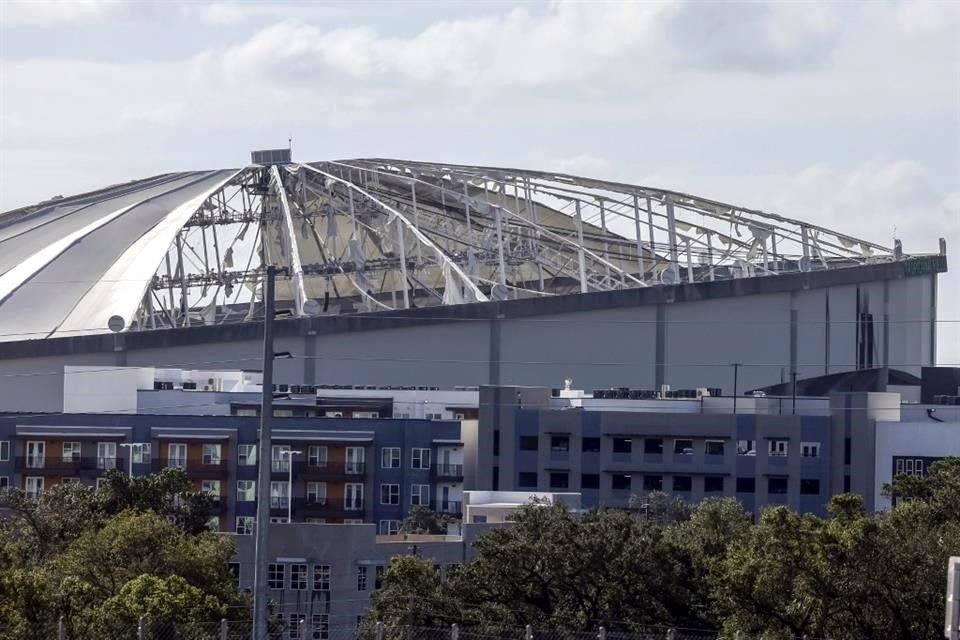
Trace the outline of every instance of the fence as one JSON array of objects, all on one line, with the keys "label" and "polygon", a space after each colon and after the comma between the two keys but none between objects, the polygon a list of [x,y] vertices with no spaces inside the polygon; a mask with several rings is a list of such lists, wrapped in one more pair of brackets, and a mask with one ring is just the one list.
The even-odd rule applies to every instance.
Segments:
[{"label": "fence", "polygon": [[[627,632],[607,632],[604,627],[598,627],[596,631],[584,631],[528,627],[522,628],[488,628],[464,627],[454,624],[444,627],[390,626],[378,623],[356,626],[332,627],[322,622],[290,619],[284,623],[276,622],[263,640],[819,640],[808,636],[770,635],[749,635],[739,631],[725,635],[717,631],[690,629],[656,628]],[[152,622],[146,618],[141,618],[136,624],[110,629],[98,629],[97,638],[113,640],[252,640],[252,621],[222,621],[201,623]],[[61,619],[55,640],[73,640]],[[34,635],[30,640],[48,640]]]}]

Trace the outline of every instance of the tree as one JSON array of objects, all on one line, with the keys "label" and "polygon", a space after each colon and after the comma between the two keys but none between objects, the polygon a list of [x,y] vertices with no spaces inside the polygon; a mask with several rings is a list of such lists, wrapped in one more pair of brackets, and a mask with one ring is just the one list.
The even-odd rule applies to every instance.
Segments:
[{"label": "tree", "polygon": [[407,516],[402,523],[400,529],[401,533],[414,534],[429,534],[438,535],[447,533],[447,526],[451,521],[447,516],[440,516],[428,507],[421,505],[416,505],[411,508]]},{"label": "tree", "polygon": [[0,523],[0,637],[16,640],[35,637],[56,637],[56,621],[63,616],[70,637],[76,640],[130,637],[129,616],[149,611],[156,624],[189,624],[219,618],[229,610],[232,617],[244,617],[250,605],[236,590],[228,562],[234,553],[232,540],[206,530],[207,500],[191,492],[188,478],[179,470],[131,481],[120,473],[109,472],[107,486],[97,490],[77,485],[59,485],[32,500],[18,490],[0,491],[0,506],[9,510]]},{"label": "tree", "polygon": [[630,497],[628,504],[629,509],[637,514],[643,520],[666,524],[682,522],[690,518],[692,511],[692,506],[680,497],[671,495],[662,491],[654,491],[643,495],[634,495]]}]

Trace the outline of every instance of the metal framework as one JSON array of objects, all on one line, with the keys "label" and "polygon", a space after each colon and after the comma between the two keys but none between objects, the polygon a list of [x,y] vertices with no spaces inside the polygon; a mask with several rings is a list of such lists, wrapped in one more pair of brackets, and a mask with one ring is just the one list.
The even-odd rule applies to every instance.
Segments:
[{"label": "metal framework", "polygon": [[310,163],[253,164],[230,174],[196,200],[179,204],[175,235],[153,278],[134,290],[133,307],[116,310],[131,328],[144,329],[244,321],[262,316],[262,284],[268,263],[282,268],[276,289],[278,306],[300,316],[388,310],[755,277],[774,277],[784,273],[843,268],[904,258],[898,246],[895,250],[798,220],[672,191],[549,172],[378,159],[359,159]]}]

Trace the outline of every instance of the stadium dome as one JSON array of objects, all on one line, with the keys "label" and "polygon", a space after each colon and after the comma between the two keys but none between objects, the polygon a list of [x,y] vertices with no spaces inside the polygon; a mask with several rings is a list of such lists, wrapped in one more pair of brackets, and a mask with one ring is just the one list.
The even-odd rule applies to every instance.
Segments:
[{"label": "stadium dome", "polygon": [[295,163],[286,149],[253,153],[253,163],[240,169],[169,173],[0,213],[0,341],[229,323],[262,318],[262,283],[268,263],[281,268],[277,304],[298,316],[350,314],[743,278],[774,277],[788,273],[839,269],[902,259],[898,251],[805,222],[675,191],[541,171],[379,159]]}]

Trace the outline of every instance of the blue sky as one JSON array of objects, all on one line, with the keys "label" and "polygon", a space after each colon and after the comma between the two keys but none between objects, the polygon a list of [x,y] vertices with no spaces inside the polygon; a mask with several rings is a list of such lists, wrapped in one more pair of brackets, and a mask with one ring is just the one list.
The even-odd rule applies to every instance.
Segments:
[{"label": "blue sky", "polygon": [[0,0],[0,210],[115,182],[171,170],[242,165],[252,148],[281,146],[292,136],[297,160],[373,155],[554,169],[678,189],[809,220],[888,245],[896,232],[907,252],[936,252],[938,237],[946,237],[954,272],[941,279],[941,319],[940,340],[942,362],[960,363],[960,93],[960,3],[950,2],[547,2],[225,2],[81,0]]}]

